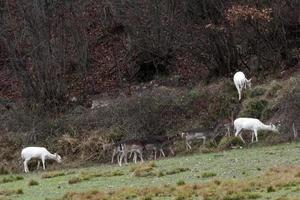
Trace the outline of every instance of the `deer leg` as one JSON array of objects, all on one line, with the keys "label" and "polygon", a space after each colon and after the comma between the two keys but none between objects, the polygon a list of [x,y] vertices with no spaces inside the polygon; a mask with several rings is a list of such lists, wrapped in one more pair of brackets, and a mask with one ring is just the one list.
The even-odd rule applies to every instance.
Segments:
[{"label": "deer leg", "polygon": [[38,160],[37,169],[38,170],[40,166],[40,160]]},{"label": "deer leg", "polygon": [[143,163],[144,162],[143,158],[142,153],[139,149],[138,152],[140,156],[141,162]]},{"label": "deer leg", "polygon": [[254,134],[256,133],[252,132],[251,144],[252,143],[254,142]]},{"label": "deer leg", "polygon": [[123,151],[122,154],[121,153],[119,160],[118,158],[118,162],[119,166],[122,166],[123,153],[124,153]]},{"label": "deer leg", "polygon": [[126,159],[124,161],[127,166],[128,163],[128,158],[127,154],[128,156],[128,151],[126,151],[124,155],[124,159]]},{"label": "deer leg", "polygon": [[192,148],[188,141],[186,142],[187,150],[191,149],[189,150],[193,149]]},{"label": "deer leg", "polygon": [[256,138],[256,142],[258,142],[257,130],[254,130],[255,138]]},{"label": "deer leg", "polygon": [[45,157],[42,157],[43,170],[45,170]]},{"label": "deer leg", "polygon": [[120,156],[119,160],[118,161],[119,166],[122,166],[122,160],[124,159],[125,161],[125,151],[123,151]]},{"label": "deer leg", "polygon": [[25,161],[24,159],[24,169],[25,173],[28,173],[29,171],[28,167],[28,163],[30,159],[26,159]]},{"label": "deer leg", "polygon": [[165,157],[166,157],[164,152],[162,148],[160,148],[160,151],[164,158]]},{"label": "deer leg", "polygon": [[123,151],[119,152],[118,151],[117,157],[117,161],[119,164],[121,157],[121,156],[123,152]]},{"label": "deer leg", "polygon": [[243,139],[241,134],[239,134],[239,136],[243,143],[245,143],[244,139]]},{"label": "deer leg", "polygon": [[239,102],[241,100],[241,96],[242,88],[237,87],[238,89],[237,88],[239,96]]},{"label": "deer leg", "polygon": [[114,158],[116,154],[116,150],[114,148],[112,156],[111,163],[112,165],[114,162]]},{"label": "deer leg", "polygon": [[134,163],[137,163],[137,155],[136,151],[132,153],[134,153],[134,159],[133,157]]},{"label": "deer leg", "polygon": [[241,130],[242,129],[237,129],[235,133],[235,137],[237,137]]},{"label": "deer leg", "polygon": [[170,153],[173,155],[175,155],[174,151],[172,147],[169,147]]}]

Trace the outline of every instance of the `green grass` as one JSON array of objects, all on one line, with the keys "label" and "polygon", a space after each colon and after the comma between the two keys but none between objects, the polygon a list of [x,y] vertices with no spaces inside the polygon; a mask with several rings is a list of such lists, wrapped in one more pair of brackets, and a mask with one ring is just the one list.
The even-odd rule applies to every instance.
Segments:
[{"label": "green grass", "polygon": [[[167,191],[175,195],[170,197],[156,197],[151,199],[170,199],[183,198],[187,195],[197,195],[192,190],[197,190],[200,184],[212,184],[216,187],[224,187],[231,182],[242,181],[236,185],[242,185],[243,181],[250,180],[255,177],[261,176],[273,167],[278,166],[300,166],[300,143],[293,143],[291,144],[283,144],[274,146],[245,148],[215,153],[201,154],[197,154],[186,156],[181,156],[157,161],[154,163],[148,162],[140,167],[140,164],[120,167],[115,165],[100,165],[92,167],[72,169],[65,169],[53,172],[32,172],[28,174],[4,175],[0,175],[0,180],[7,179],[13,176],[19,176],[24,178],[19,180],[0,184],[0,191],[3,191],[3,195],[0,194],[0,199],[21,199],[25,200],[38,199],[53,199],[62,198],[66,193],[81,192],[90,192],[92,196],[98,192],[104,192],[122,190],[126,189],[131,191],[130,193],[135,194],[135,190],[142,190],[145,188],[153,188],[153,190],[158,190],[165,187]],[[229,199],[277,199],[281,198],[290,199],[299,199],[300,195],[300,170],[293,175],[293,181],[263,188],[257,189],[253,181],[253,188],[248,188],[247,191],[231,191],[230,187],[220,200]],[[138,170],[155,172],[155,176],[135,176],[134,173]],[[29,186],[30,180],[34,180],[40,184],[33,186]],[[70,180],[75,180],[76,184],[69,184]],[[6,191],[19,191],[23,192],[5,192]],[[272,169],[273,170],[275,174],[277,169]],[[210,199],[208,196],[203,199]],[[179,193],[181,190],[186,192]],[[147,198],[151,198],[151,196],[146,196]],[[162,195],[158,191],[157,194]]]}]

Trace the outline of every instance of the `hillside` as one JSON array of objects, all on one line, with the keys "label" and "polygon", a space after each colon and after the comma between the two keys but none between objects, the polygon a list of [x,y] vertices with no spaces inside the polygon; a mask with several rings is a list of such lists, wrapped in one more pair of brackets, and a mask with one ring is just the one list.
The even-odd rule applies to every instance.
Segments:
[{"label": "hillside", "polygon": [[[270,1],[205,0],[159,1],[150,0],[132,1],[109,0],[37,1],[23,1],[2,1],[0,5],[0,171],[9,172],[20,172],[19,156],[21,149],[27,146],[45,146],[50,151],[59,153],[67,165],[78,167],[96,163],[107,164],[116,143],[123,141],[147,141],[154,137],[168,138],[169,146],[176,146],[176,155],[184,155],[195,153],[220,152],[241,146],[251,146],[249,131],[243,134],[248,144],[242,144],[238,138],[233,137],[233,120],[239,117],[249,117],[256,118],[267,124],[275,124],[281,134],[264,131],[259,132],[259,147],[297,141],[300,128],[300,12],[300,2],[296,0]],[[209,139],[204,148],[193,148],[193,152],[186,152],[183,139],[179,137],[180,133],[194,128],[211,129],[213,137]],[[238,94],[233,82],[233,75],[242,70],[248,79],[252,78],[252,88],[243,90],[242,99],[238,101]],[[195,142],[194,147],[201,145]]]},{"label": "hillside", "polygon": [[[121,167],[106,165],[82,168],[73,168],[48,172],[41,172],[30,174],[17,174],[0,176],[0,199],[17,199],[21,200],[40,199],[141,199],[216,199],[220,200],[235,199],[243,200],[250,199],[276,199],[295,200],[300,198],[299,183],[300,161],[299,157],[300,149],[299,143],[287,143],[270,147],[261,147],[241,149],[221,152],[163,159],[155,162],[152,161],[141,164],[125,166]],[[67,167],[63,164],[55,166],[58,168]]]}]

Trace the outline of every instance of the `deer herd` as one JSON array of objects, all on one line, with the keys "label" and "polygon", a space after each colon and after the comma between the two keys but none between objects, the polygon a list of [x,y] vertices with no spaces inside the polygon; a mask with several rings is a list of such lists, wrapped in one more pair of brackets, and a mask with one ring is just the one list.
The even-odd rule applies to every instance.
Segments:
[{"label": "deer herd", "polygon": [[[112,164],[116,158],[118,164],[122,167],[122,163],[128,164],[128,159],[132,158],[134,163],[138,162],[138,158],[143,163],[145,158],[142,156],[147,153],[155,160],[157,159],[158,153],[160,157],[164,157],[167,155],[174,155],[174,149],[179,136],[184,140],[186,149],[191,150],[192,148],[191,143],[196,140],[202,140],[204,146],[208,139],[215,143],[216,133],[216,127],[206,129],[202,128],[193,129],[176,134],[172,137],[164,136],[156,136],[140,139],[129,139],[117,142],[113,144],[113,149],[111,161]],[[254,142],[254,136],[257,143],[258,141],[257,132],[260,130],[267,130],[275,132],[279,132],[276,126],[272,124],[268,125],[262,123],[259,119],[251,118],[238,118],[234,120],[233,124],[235,131],[235,137],[239,137],[245,144],[245,142],[241,134],[243,129],[252,131],[252,142]],[[21,155],[23,161],[25,173],[29,172],[28,167],[28,162],[32,159],[42,160],[43,168],[45,171],[45,161],[48,159],[54,160],[60,163],[62,161],[60,156],[56,153],[52,155],[45,147],[27,147],[22,150]],[[240,101],[242,97],[242,90],[247,87],[251,88],[251,79],[247,80],[243,72],[236,72],[233,79],[238,92],[239,100]],[[223,126],[227,127],[227,135],[230,134],[230,125],[226,124]],[[37,168],[41,165],[39,160]]]}]

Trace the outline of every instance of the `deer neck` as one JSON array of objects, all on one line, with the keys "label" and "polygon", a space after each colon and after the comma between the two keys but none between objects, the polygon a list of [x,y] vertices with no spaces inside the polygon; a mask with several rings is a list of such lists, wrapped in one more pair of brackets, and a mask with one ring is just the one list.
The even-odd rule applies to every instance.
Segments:
[{"label": "deer neck", "polygon": [[48,159],[56,160],[56,155],[54,154],[49,153],[47,156]]},{"label": "deer neck", "polygon": [[261,127],[262,130],[268,130],[273,131],[273,130],[271,126],[272,125],[268,125],[262,124]]}]

